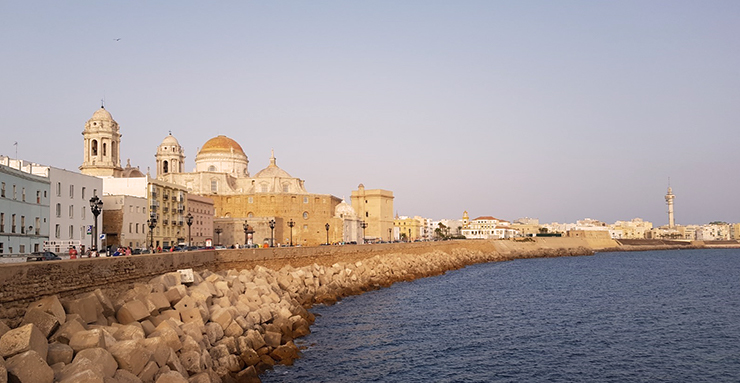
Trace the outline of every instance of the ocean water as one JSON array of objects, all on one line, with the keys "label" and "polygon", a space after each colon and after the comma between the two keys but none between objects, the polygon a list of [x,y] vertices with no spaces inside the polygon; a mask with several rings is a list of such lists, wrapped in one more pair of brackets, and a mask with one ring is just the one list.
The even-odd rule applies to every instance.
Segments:
[{"label": "ocean water", "polygon": [[520,260],[476,265],[435,277],[397,284],[387,288],[347,298],[332,306],[318,306],[311,310],[318,316],[310,335],[295,342],[307,348],[293,366],[279,366],[263,376],[263,382],[740,382],[740,250],[682,250],[621,253],[598,253],[594,256]]}]

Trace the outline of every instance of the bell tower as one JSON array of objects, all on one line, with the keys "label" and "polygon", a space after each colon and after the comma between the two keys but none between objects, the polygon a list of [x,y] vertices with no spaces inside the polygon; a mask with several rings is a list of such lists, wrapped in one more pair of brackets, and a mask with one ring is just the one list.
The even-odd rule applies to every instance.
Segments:
[{"label": "bell tower", "polygon": [[178,141],[171,133],[164,139],[157,149],[156,158],[157,171],[156,176],[158,179],[162,179],[166,174],[180,173],[184,173],[184,161],[185,157],[183,148],[180,146]]},{"label": "bell tower", "polygon": [[84,145],[83,156],[83,163],[79,169],[84,174],[94,176],[103,176],[120,177],[122,170],[120,159],[120,144],[121,136],[117,122],[113,119],[111,114],[101,106],[86,123],[82,133]]}]

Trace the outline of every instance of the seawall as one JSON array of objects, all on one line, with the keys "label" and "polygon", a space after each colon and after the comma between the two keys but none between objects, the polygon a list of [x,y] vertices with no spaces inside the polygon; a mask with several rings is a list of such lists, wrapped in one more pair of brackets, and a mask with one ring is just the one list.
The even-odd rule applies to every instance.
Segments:
[{"label": "seawall", "polygon": [[180,269],[209,270],[214,271],[247,269],[259,265],[276,270],[288,265],[299,267],[315,264],[329,266],[339,262],[348,262],[352,263],[377,256],[386,256],[392,254],[420,255],[435,252],[450,254],[456,249],[487,254],[495,254],[502,260],[518,258],[583,254],[593,251],[617,246],[616,242],[604,243],[592,243],[582,238],[538,238],[519,241],[466,240],[430,242],[283,248],[218,250],[155,254],[139,256],[69,260],[50,262],[0,264],[0,319],[14,325],[24,314],[26,305],[42,296],[57,295],[61,298],[74,296],[99,289],[115,295],[139,282],[147,281],[162,274]]}]

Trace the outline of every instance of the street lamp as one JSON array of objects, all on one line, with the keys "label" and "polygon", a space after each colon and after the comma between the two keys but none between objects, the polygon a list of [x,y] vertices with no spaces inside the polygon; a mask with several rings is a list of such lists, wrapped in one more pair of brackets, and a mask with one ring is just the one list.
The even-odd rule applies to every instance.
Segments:
[{"label": "street lamp", "polygon": [[329,232],[330,224],[328,223],[325,224],[326,234],[326,244],[329,245]]},{"label": "street lamp", "polygon": [[103,204],[102,200],[99,199],[98,196],[93,196],[89,201],[92,213],[94,217],[94,231],[92,237],[92,244],[91,246],[93,251],[97,251],[98,221],[98,217],[102,210]]},{"label": "street lamp", "polygon": [[156,226],[157,222],[157,218],[154,212],[153,211],[150,215],[150,219],[146,221],[150,230],[150,247],[153,251],[154,248],[153,243],[153,231]]},{"label": "street lamp", "polygon": [[247,221],[245,221],[243,225],[243,227],[245,235],[245,246],[246,248],[249,244],[248,238],[249,232],[249,226]]},{"label": "street lamp", "polygon": [[191,234],[191,227],[193,222],[193,218],[194,218],[191,213],[188,213],[186,217],[186,222],[188,226],[188,245],[189,247],[192,246],[191,241],[192,241]]},{"label": "street lamp", "polygon": [[362,244],[365,244],[365,229],[367,228],[368,224],[364,221],[362,221],[361,224],[362,230],[363,228],[362,237]]},{"label": "street lamp", "polygon": [[293,228],[295,225],[295,223],[291,218],[290,221],[287,223],[290,228],[290,245],[292,248],[293,244],[292,240],[293,236]]},{"label": "street lamp", "polygon": [[224,231],[219,227],[218,227],[215,229],[214,230],[217,235],[217,242],[219,246],[221,245],[220,240],[220,234]]},{"label": "street lamp", "polygon": [[270,244],[270,248],[274,246],[274,235],[275,221],[276,220],[272,219],[268,222],[268,224],[271,230]]}]

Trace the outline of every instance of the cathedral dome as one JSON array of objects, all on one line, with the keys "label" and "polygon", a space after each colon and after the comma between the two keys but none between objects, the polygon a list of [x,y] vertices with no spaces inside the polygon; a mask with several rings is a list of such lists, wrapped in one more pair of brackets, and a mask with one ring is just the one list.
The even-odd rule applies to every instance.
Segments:
[{"label": "cathedral dome", "polygon": [[94,113],[91,119],[93,120],[106,121],[114,121],[111,114],[103,107],[101,105],[101,108],[94,112]]},{"label": "cathedral dome", "polygon": [[218,135],[217,137],[212,138],[206,142],[200,150],[198,154],[207,153],[231,153],[232,151],[237,154],[246,155],[241,147],[237,142],[232,139],[222,135]]},{"label": "cathedral dome", "polygon": [[170,133],[169,135],[165,137],[160,146],[179,146],[179,143],[177,139]]},{"label": "cathedral dome", "polygon": [[335,211],[335,215],[336,217],[345,218],[353,218],[357,217],[356,213],[352,206],[347,203],[343,200],[342,201],[342,202],[336,206]]},{"label": "cathedral dome", "polygon": [[292,178],[288,173],[276,165],[276,159],[273,152],[270,160],[270,164],[264,169],[257,173],[254,177],[257,178]]}]

